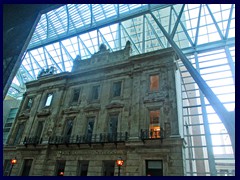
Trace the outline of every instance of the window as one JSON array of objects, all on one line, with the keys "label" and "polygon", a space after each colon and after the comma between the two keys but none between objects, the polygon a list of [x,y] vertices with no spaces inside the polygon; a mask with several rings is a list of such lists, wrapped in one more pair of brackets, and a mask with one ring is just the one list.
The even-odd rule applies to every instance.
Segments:
[{"label": "window", "polygon": [[121,86],[122,82],[120,81],[118,82],[114,82],[113,85],[113,97],[119,97],[121,94]]},{"label": "window", "polygon": [[29,176],[29,174],[31,169],[32,161],[34,160],[30,159],[25,159],[23,165],[22,177],[23,176]]},{"label": "window", "polygon": [[78,164],[78,171],[77,175],[80,176],[87,176],[88,169],[89,161],[79,161]]},{"label": "window", "polygon": [[159,120],[160,114],[160,110],[153,110],[155,111],[150,111],[150,125],[149,129],[150,135],[149,133],[150,138],[160,138],[160,124]]},{"label": "window", "polygon": [[114,176],[114,173],[115,161],[107,160],[108,161],[103,161],[103,176]]},{"label": "window", "polygon": [[159,75],[151,75],[150,78],[150,90],[151,92],[156,91],[160,90],[159,89]]},{"label": "window", "polygon": [[53,95],[53,93],[49,93],[48,95],[47,93],[47,98],[45,103],[45,107],[46,107],[50,106],[52,101]]},{"label": "window", "polygon": [[73,120],[67,120],[66,123],[65,127],[64,136],[71,136],[73,125]]},{"label": "window", "polygon": [[11,167],[11,159],[6,159],[4,162],[4,171],[3,176],[9,176],[9,172]]},{"label": "window", "polygon": [[112,115],[110,115],[109,120],[109,126],[108,130],[109,128],[108,132],[111,134],[116,134],[117,132],[118,119],[118,115],[116,114]]},{"label": "window", "polygon": [[37,137],[35,138],[40,138],[42,134],[44,123],[44,121],[39,121],[37,127],[35,136]]},{"label": "window", "polygon": [[146,176],[163,176],[163,172],[162,161],[156,160],[147,160],[146,163]]},{"label": "window", "polygon": [[19,144],[24,130],[24,127],[25,123],[22,123],[18,125],[18,127],[14,142],[14,146],[16,144]]},{"label": "window", "polygon": [[100,86],[99,85],[97,86],[93,86],[92,91],[92,100],[98,100],[99,98]]},{"label": "window", "polygon": [[86,138],[88,141],[91,141],[92,136],[93,132],[94,125],[95,117],[88,117],[87,120],[88,124],[87,122]]},{"label": "window", "polygon": [[80,88],[76,89],[73,89],[73,92],[72,99],[71,103],[76,104],[77,104],[79,99],[80,93]]},{"label": "window", "polygon": [[12,127],[12,125],[16,116],[18,109],[19,108],[14,108],[10,109],[10,111],[8,117],[4,126],[3,131],[4,132],[3,135],[3,139],[4,145],[7,141],[10,130]]},{"label": "window", "polygon": [[33,98],[28,98],[27,105],[26,103],[25,109],[31,109],[31,108],[33,104]]},{"label": "window", "polygon": [[64,160],[57,160],[56,167],[55,175],[58,176],[63,176],[64,174],[65,165],[66,161]]}]

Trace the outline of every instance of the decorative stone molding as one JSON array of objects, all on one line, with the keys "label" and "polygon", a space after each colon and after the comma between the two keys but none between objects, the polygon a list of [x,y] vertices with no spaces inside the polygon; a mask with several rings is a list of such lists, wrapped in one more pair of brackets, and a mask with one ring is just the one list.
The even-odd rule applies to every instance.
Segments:
[{"label": "decorative stone molding", "polygon": [[29,112],[25,112],[21,113],[18,117],[18,119],[21,119],[19,120],[24,119],[28,119],[30,117]]},{"label": "decorative stone molding", "polygon": [[121,103],[117,102],[113,102],[109,104],[106,106],[106,109],[118,108],[122,108],[125,106]]},{"label": "decorative stone molding", "polygon": [[80,112],[80,109],[78,107],[70,106],[70,107],[63,109],[62,112],[64,114],[71,114]]},{"label": "decorative stone molding", "polygon": [[148,103],[155,102],[164,101],[168,95],[168,92],[162,92],[160,93],[150,93],[146,96],[144,97],[143,101],[144,103]]},{"label": "decorative stone molding", "polygon": [[49,109],[43,109],[39,111],[38,110],[37,115],[38,117],[43,116],[47,116],[51,114],[51,110]]},{"label": "decorative stone molding", "polygon": [[92,104],[93,105],[89,105],[85,108],[84,109],[85,112],[92,111],[99,111],[100,109],[100,105],[96,105]]}]

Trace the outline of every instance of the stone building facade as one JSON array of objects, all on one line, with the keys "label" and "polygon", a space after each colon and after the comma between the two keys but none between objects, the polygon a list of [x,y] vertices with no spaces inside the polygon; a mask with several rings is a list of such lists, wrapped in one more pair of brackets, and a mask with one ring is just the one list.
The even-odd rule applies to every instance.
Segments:
[{"label": "stone building facade", "polygon": [[8,143],[4,148],[4,172],[7,176],[10,168],[10,159],[16,157],[18,163],[12,167],[11,176],[55,176],[59,175],[70,176],[117,176],[119,170],[115,161],[120,157],[125,161],[120,170],[120,176],[184,176],[184,144],[181,131],[181,106],[177,97],[177,90],[181,88],[176,86],[177,77],[174,51],[170,48],[134,56],[130,56],[131,47],[128,41],[126,47],[122,50],[115,52],[109,52],[105,45],[101,45],[99,51],[86,60],[81,60],[79,56],[75,59],[72,71],[58,74],[53,73],[41,76],[35,81],[26,83],[27,89]]}]

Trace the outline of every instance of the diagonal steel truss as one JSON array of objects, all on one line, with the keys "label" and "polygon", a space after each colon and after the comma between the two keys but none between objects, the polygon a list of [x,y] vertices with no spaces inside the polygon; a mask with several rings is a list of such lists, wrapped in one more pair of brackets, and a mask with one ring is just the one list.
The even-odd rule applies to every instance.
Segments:
[{"label": "diagonal steel truss", "polygon": [[[37,75],[41,68],[52,66],[56,67],[57,72],[71,71],[72,63],[73,59],[79,54],[82,60],[88,58],[93,54],[98,51],[100,44],[104,43],[112,51],[116,51],[124,48],[127,40],[130,40],[132,45],[132,55],[135,55],[160,49],[172,46],[184,62],[178,61],[182,79],[183,93],[186,97],[183,99],[183,109],[187,111],[183,116],[184,126],[189,128],[185,132],[185,136],[192,145],[188,147],[190,152],[196,151],[196,147],[194,147],[194,137],[197,134],[192,134],[189,127],[193,128],[192,109],[200,106],[201,112],[198,118],[203,118],[205,122],[199,122],[199,126],[203,125],[205,130],[210,135],[205,138],[209,163],[209,172],[204,172],[215,176],[217,172],[214,161],[214,148],[212,148],[211,133],[209,127],[210,121],[208,117],[211,113],[217,113],[221,120],[232,138],[231,129],[234,129],[234,119],[229,123],[228,116],[228,111],[233,111],[235,107],[234,90],[226,90],[226,86],[219,83],[224,80],[227,83],[228,89],[234,89],[235,85],[235,4],[183,4],[87,4],[69,4],[42,15],[26,52],[27,56],[23,56],[23,62],[14,81],[9,91],[10,95],[17,97],[16,90],[23,93],[24,91],[24,83],[28,81],[35,80]],[[224,73],[230,75],[209,80],[210,74],[216,73],[220,73],[219,69]],[[191,168],[191,175],[200,173],[197,169]],[[228,100],[221,98],[224,96],[232,97]],[[232,137],[233,150],[234,152],[235,141]],[[214,108],[213,112],[208,111],[209,107]],[[190,160],[197,159],[192,155]],[[194,105],[193,104],[198,101],[202,103]],[[218,93],[224,91],[228,92],[224,94]],[[222,110],[218,111],[220,105]],[[184,102],[190,103],[187,106]],[[198,76],[201,80],[196,80]],[[186,117],[189,121],[184,121]],[[192,94],[198,94],[193,97]],[[189,70],[190,67],[193,71]]]}]

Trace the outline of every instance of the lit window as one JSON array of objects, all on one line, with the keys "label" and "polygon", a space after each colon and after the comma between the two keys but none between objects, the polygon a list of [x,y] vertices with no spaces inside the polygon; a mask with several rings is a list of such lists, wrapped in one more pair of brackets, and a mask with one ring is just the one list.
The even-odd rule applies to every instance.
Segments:
[{"label": "lit window", "polygon": [[159,120],[160,114],[160,110],[156,110],[154,111],[150,111],[150,121],[149,134],[150,138],[160,138],[160,124]]},{"label": "lit window", "polygon": [[159,89],[159,75],[154,75],[150,76],[150,90],[151,92],[156,91],[160,90]]},{"label": "lit window", "polygon": [[113,97],[117,97],[121,95],[121,86],[122,82],[120,81],[118,82],[114,82],[113,85]]},{"label": "lit window", "polygon": [[45,101],[45,107],[46,107],[50,106],[52,101],[53,95],[54,94],[50,93],[47,95],[46,103]]}]

